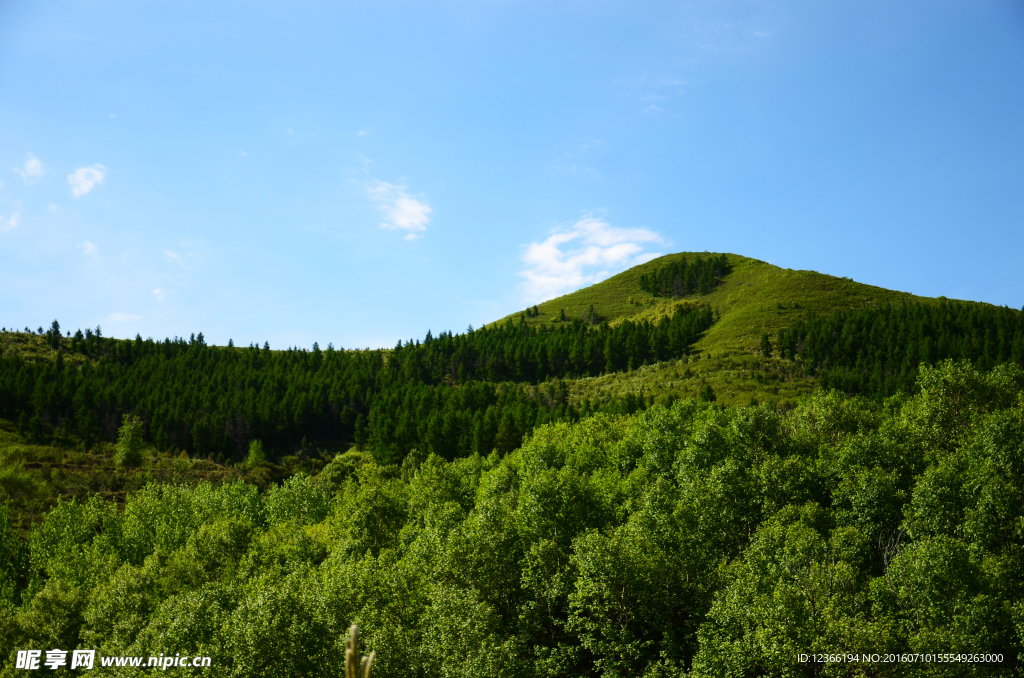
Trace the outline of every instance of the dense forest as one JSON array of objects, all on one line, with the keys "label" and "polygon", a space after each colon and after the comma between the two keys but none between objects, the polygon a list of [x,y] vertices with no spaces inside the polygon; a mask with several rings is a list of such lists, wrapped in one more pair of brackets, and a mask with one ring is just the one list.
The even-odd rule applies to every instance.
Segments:
[{"label": "dense forest", "polygon": [[[182,674],[225,676],[341,676],[345,629],[355,622],[376,658],[374,677],[647,678],[767,676],[1023,676],[1024,665],[1024,314],[1003,307],[941,300],[935,303],[881,305],[794,318],[777,335],[762,335],[757,355],[735,356],[743,370],[815,376],[818,392],[791,401],[723,408],[706,381],[698,399],[654,401],[639,392],[591,403],[573,389],[649,378],[702,380],[711,362],[686,358],[719,318],[707,303],[666,302],[672,313],[657,320],[603,320],[593,306],[579,318],[532,323],[524,316],[460,334],[445,332],[380,350],[208,346],[202,334],[160,341],[108,339],[98,329],[63,334],[59,325],[7,342],[0,363],[0,488],[10,500],[0,506],[0,657],[28,648],[93,648],[104,656],[204,655],[213,658],[210,669],[174,668]],[[674,297],[710,291],[724,273],[724,259],[695,257],[662,267],[640,281],[652,295]],[[824,663],[799,658],[840,654],[859,660]],[[142,671],[119,666],[110,675],[139,676]],[[8,660],[0,677],[20,673]]]},{"label": "dense forest", "polygon": [[[594,411],[631,412],[646,403],[631,395],[615,402],[569,406],[563,379],[625,370],[684,355],[715,319],[708,306],[682,306],[663,320],[592,325],[576,320],[532,327],[521,319],[460,334],[445,333],[398,345],[390,351],[348,351],[328,349],[271,351],[269,347],[214,347],[206,345],[202,334],[185,339],[119,341],[103,338],[98,328],[63,339],[56,321],[46,337],[57,352],[55,361],[32,362],[18,356],[0,357],[0,416],[15,422],[29,439],[74,434],[88,447],[94,439],[112,440],[125,412],[142,417],[146,438],[160,449],[178,448],[196,456],[239,460],[255,438],[263,441],[269,451],[295,450],[305,441],[327,445],[351,442],[369,445],[382,463],[398,461],[413,448],[449,459],[475,452],[510,451],[537,425],[553,421],[576,420]],[[87,358],[78,368],[64,359],[64,349]]]},{"label": "dense forest", "polygon": [[727,257],[723,254],[716,257],[705,258],[699,255],[692,259],[685,256],[661,266],[652,272],[640,275],[638,284],[642,290],[656,296],[676,298],[692,294],[706,294],[712,291],[722,278],[729,273],[730,267]]},{"label": "dense forest", "polygon": [[[919,368],[915,393],[878,403],[823,390],[788,412],[769,406],[726,408],[690,400],[625,416],[604,414],[540,427],[514,452],[449,460],[412,453],[399,465],[382,465],[355,450],[339,456],[316,477],[296,475],[262,496],[253,485],[150,486],[129,496],[123,507],[97,500],[61,502],[23,539],[0,519],[0,656],[25,648],[96,648],[101,655],[209,655],[211,669],[176,668],[178,675],[255,676],[341,676],[344,629],[356,622],[377,658],[373,675],[382,678],[601,678],[704,676],[1020,676],[1024,663],[1024,373],[1011,363],[984,374],[966,361]],[[856,662],[812,663],[799,655],[861,656]],[[139,669],[120,668],[108,675],[142,676]],[[0,676],[21,675],[9,660]]]},{"label": "dense forest", "polygon": [[814,317],[802,320],[779,332],[776,347],[782,356],[790,359],[799,356],[809,365],[822,387],[882,398],[899,392],[910,393],[914,390],[919,364],[933,364],[946,359],[967,360],[984,372],[1006,361],[1024,365],[1024,313],[1004,307],[942,300],[938,303],[894,305],[839,311],[827,317]]}]

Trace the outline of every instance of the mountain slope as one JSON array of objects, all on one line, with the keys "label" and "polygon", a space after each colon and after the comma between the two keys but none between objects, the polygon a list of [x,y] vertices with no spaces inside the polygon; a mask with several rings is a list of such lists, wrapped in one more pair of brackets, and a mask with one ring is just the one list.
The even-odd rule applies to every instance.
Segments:
[{"label": "mountain slope", "polygon": [[[722,317],[698,344],[699,353],[755,351],[762,333],[774,334],[796,317],[802,317],[808,313],[827,314],[843,308],[855,308],[863,305],[912,301],[926,301],[930,299],[816,272],[781,268],[756,259],[733,254],[725,254],[732,269],[713,292],[705,295],[688,295],[675,300],[660,298],[641,290],[639,278],[671,262],[685,258],[715,256],[719,253],[682,252],[663,256],[620,273],[604,281],[537,305],[539,316],[525,318],[529,324],[558,323],[562,310],[569,319],[584,317],[592,305],[598,318],[614,324],[623,320],[654,319],[666,315],[681,301],[694,301],[710,304]],[[507,317],[517,318],[526,311]]]},{"label": "mountain slope", "polygon": [[615,325],[625,321],[656,320],[671,313],[681,303],[709,304],[721,317],[696,344],[690,357],[649,366],[630,372],[576,380],[569,385],[575,399],[603,400],[629,393],[660,399],[666,396],[693,397],[708,383],[723,404],[746,404],[752,400],[788,403],[813,390],[816,381],[792,361],[762,357],[759,352],[759,341],[765,333],[774,339],[778,331],[809,315],[828,316],[840,310],[910,302],[931,303],[939,300],[894,291],[812,271],[784,269],[756,259],[727,253],[730,270],[711,293],[670,299],[657,297],[641,289],[640,277],[682,258],[717,256],[717,253],[683,253],[667,255],[630,269],[594,285],[537,305],[538,315],[528,316],[526,311],[509,318],[525,317],[530,324],[558,324],[563,314],[569,320],[588,316],[592,310],[597,319]]}]

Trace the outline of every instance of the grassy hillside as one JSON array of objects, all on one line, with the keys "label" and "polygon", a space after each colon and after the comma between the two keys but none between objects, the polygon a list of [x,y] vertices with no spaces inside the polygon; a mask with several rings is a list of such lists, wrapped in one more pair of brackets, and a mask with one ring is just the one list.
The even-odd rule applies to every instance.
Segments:
[{"label": "grassy hillside", "polygon": [[[721,314],[721,319],[697,346],[700,353],[753,352],[762,333],[773,334],[797,317],[809,313],[827,314],[839,309],[872,304],[929,299],[811,271],[784,269],[759,260],[733,254],[726,254],[732,269],[715,290],[707,295],[691,295],[675,300],[656,297],[640,289],[639,279],[670,262],[684,257],[713,256],[719,254],[685,252],[663,256],[625,271],[599,283],[537,305],[540,315],[526,318],[529,324],[558,323],[563,309],[568,319],[584,317],[592,306],[599,319],[615,324],[625,319],[656,319],[667,314],[682,302],[708,303]],[[517,319],[525,311],[507,316]]]},{"label": "grassy hillside", "polygon": [[[684,257],[709,256],[717,253],[678,253],[665,256],[627,270],[600,283],[537,305],[538,315],[525,319],[530,324],[558,324],[563,313],[568,320],[587,316],[592,308],[598,319],[614,325],[625,320],[658,320],[683,304],[709,304],[721,317],[695,346],[695,354],[689,358],[647,366],[639,370],[572,381],[569,392],[577,399],[603,400],[630,393],[662,399],[667,396],[695,397],[705,384],[710,384],[720,402],[727,405],[746,404],[752,401],[791,404],[814,389],[816,382],[791,361],[764,358],[758,354],[758,342],[764,333],[774,337],[777,331],[810,314],[828,315],[840,309],[929,299],[811,271],[785,269],[748,257],[727,253],[731,269],[716,289],[709,294],[670,299],[656,297],[642,290],[639,279],[670,262]],[[517,318],[526,311],[508,317]]]},{"label": "grassy hillside", "polygon": [[[56,359],[57,352],[47,344],[46,339],[42,334],[23,332],[5,331],[0,333],[0,357],[15,356],[31,361],[52,361]],[[85,356],[77,352],[70,352],[65,347],[63,360],[79,365],[86,360]]]}]

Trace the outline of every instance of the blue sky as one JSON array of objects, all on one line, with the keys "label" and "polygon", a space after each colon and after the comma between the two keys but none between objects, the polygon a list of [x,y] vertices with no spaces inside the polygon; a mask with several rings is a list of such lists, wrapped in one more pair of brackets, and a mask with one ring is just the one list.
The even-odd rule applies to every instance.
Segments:
[{"label": "blue sky", "polygon": [[57,318],[65,329],[101,325],[107,336],[160,338],[203,331],[211,343],[365,347],[490,321],[534,302],[584,286],[657,254],[683,250],[736,252],[790,268],[817,270],[888,288],[1022,307],[1024,298],[1024,5],[1015,0],[873,2],[398,2],[42,2],[0,1],[0,325],[35,328]]}]

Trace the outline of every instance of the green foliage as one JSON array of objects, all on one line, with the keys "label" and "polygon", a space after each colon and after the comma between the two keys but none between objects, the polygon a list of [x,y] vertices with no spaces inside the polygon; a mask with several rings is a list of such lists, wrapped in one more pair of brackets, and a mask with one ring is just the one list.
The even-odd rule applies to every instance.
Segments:
[{"label": "green foliage", "polygon": [[123,424],[119,430],[114,461],[117,466],[128,467],[137,467],[143,462],[142,451],[144,444],[144,428],[142,420],[135,415],[125,414],[123,418]]},{"label": "green foliage", "polygon": [[592,312],[583,320],[540,328],[516,321],[459,335],[445,333],[398,345],[391,351],[292,350],[276,353],[254,347],[229,350],[206,346],[201,334],[189,341],[114,341],[87,331],[74,347],[92,358],[80,369],[62,369],[58,365],[12,357],[0,359],[0,415],[20,420],[24,435],[36,441],[51,433],[72,431],[85,444],[110,433],[98,424],[119,418],[117,466],[128,468],[140,466],[145,437],[158,449],[178,448],[198,457],[245,459],[250,470],[262,466],[256,444],[265,457],[310,456],[312,446],[342,447],[347,441],[372,450],[381,463],[397,463],[414,447],[449,459],[474,452],[510,451],[538,424],[580,416],[565,400],[564,377],[619,371],[683,355],[714,321],[711,308],[682,305],[665,318],[606,325]]},{"label": "green foliage", "polygon": [[716,396],[715,392],[710,384],[704,383],[698,393],[698,398],[705,402],[716,402]]},{"label": "green foliage", "polygon": [[321,522],[327,515],[330,505],[330,497],[322,487],[313,483],[310,477],[300,473],[286,480],[279,486],[272,487],[265,502],[267,516],[269,524],[280,524],[288,522],[311,525]]},{"label": "green foliage", "polygon": [[57,320],[54,320],[45,335],[46,342],[50,347],[51,349],[56,350],[60,348],[62,339],[61,335],[60,326]]},{"label": "green foliage", "polygon": [[969,361],[981,371],[987,371],[999,364],[1009,362],[1024,366],[1024,313],[1003,307],[943,300],[935,304],[912,303],[836,311],[830,315],[802,320],[779,332],[778,349],[788,358],[799,356],[817,372],[820,386],[849,392],[885,396],[898,392],[909,392],[914,388],[919,364],[934,364],[948,359]]},{"label": "green foliage", "polygon": [[[1013,355],[1013,322],[986,317],[1021,317],[1017,312],[961,302],[935,302],[808,271],[789,271],[737,255],[685,253],[668,255],[485,328],[459,335],[448,333],[403,343],[393,351],[290,350],[273,352],[266,346],[228,350],[207,346],[201,334],[187,339],[117,341],[90,329],[63,340],[56,352],[37,334],[4,333],[0,363],[0,415],[18,423],[24,440],[94,448],[117,437],[113,425],[129,410],[145,421],[146,443],[160,450],[185,450],[193,457],[246,462],[250,441],[260,439],[269,462],[296,455],[289,469],[317,470],[309,457],[328,459],[354,442],[382,463],[398,463],[413,448],[448,458],[513,450],[535,426],[554,421],[573,421],[593,411],[636,411],[624,398],[696,397],[706,381],[722,404],[747,404],[752,399],[790,407],[819,381],[826,387],[880,396],[912,387],[925,336],[931,336],[928,362],[948,357],[968,356],[983,371]],[[724,263],[724,275],[700,300],[708,310],[644,293],[639,284],[671,271],[695,270],[696,261]],[[947,348],[967,345],[953,335],[972,331],[971,353],[941,352],[941,335],[950,337]],[[271,464],[249,477],[263,488],[280,476]],[[701,356],[701,364],[680,374],[673,360]],[[921,309],[915,317],[879,312],[887,306]],[[549,378],[562,397],[536,392]],[[935,315],[944,303],[955,310],[948,322]],[[839,354],[829,347],[834,335],[843,338]],[[866,307],[874,320],[851,320]],[[772,358],[758,342],[767,334]]]},{"label": "green foliage", "polygon": [[254,440],[250,442],[246,462],[247,468],[254,469],[266,463],[266,457],[263,448],[263,443],[259,440]]},{"label": "green foliage", "polygon": [[14,462],[0,468],[0,495],[5,499],[21,499],[30,500],[40,492],[40,484],[35,476],[25,469],[23,464],[19,462]]},{"label": "green foliage", "polygon": [[707,258],[699,255],[691,260],[685,256],[668,262],[649,273],[639,275],[639,286],[643,291],[656,296],[682,297],[691,294],[708,294],[730,270],[728,258],[724,254]]},{"label": "green foliage", "polygon": [[340,675],[347,653],[345,624],[358,623],[367,648],[375,652],[374,677],[499,676],[562,678],[640,676],[871,675],[877,665],[814,667],[795,660],[799,653],[978,652],[1003,654],[1003,664],[902,664],[899,676],[1018,675],[1024,640],[1024,377],[1011,365],[983,373],[966,361],[921,368],[916,393],[879,402],[825,391],[803,399],[792,412],[764,405],[732,408],[689,398],[620,415],[605,413],[541,426],[509,453],[449,459],[417,450],[402,466],[381,464],[359,450],[336,456],[317,478],[298,474],[263,495],[249,484],[150,485],[127,495],[123,510],[97,499],[61,501],[22,537],[0,529],[0,548],[10,565],[0,572],[0,653],[27,647],[95,647],[108,654],[144,655],[170,651],[209,655],[224,676]]},{"label": "green foliage", "polygon": [[76,586],[93,584],[102,578],[109,565],[108,560],[115,554],[115,544],[120,535],[121,525],[117,518],[117,507],[94,496],[81,503],[74,500],[67,502],[61,501],[45,515],[42,524],[32,530],[29,541],[30,559],[33,576],[62,580]]},{"label": "green foliage", "polygon": [[11,521],[10,509],[8,505],[0,505],[0,608],[10,606],[19,602],[21,592],[27,584],[29,554],[27,546],[15,531]]}]

